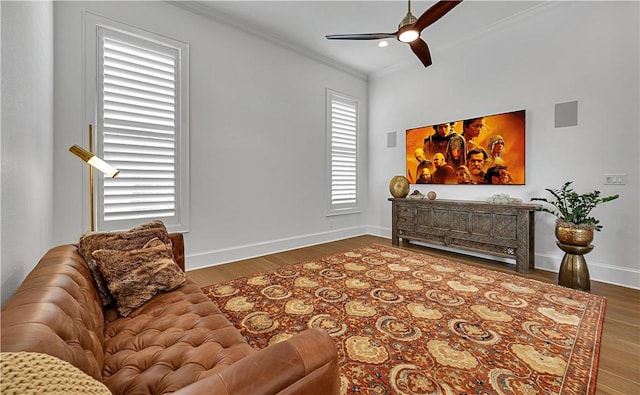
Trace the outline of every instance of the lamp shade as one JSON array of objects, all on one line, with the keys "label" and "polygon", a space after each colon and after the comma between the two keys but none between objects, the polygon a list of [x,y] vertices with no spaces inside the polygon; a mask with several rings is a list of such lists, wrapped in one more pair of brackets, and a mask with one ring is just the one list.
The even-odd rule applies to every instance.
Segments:
[{"label": "lamp shade", "polygon": [[110,165],[101,159],[90,152],[85,150],[77,145],[74,145],[68,150],[90,165],[104,173],[106,175],[113,178],[119,173],[119,170]]}]

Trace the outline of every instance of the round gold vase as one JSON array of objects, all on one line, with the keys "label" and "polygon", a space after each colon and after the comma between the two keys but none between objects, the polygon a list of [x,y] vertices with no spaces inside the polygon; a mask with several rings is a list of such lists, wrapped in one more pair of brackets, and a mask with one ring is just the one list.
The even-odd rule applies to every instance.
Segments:
[{"label": "round gold vase", "polygon": [[555,233],[557,240],[564,244],[582,246],[588,246],[593,241],[594,235],[594,226],[578,226],[574,224],[565,222],[557,222],[556,224]]},{"label": "round gold vase", "polygon": [[389,185],[389,189],[392,196],[396,198],[403,198],[407,196],[409,192],[410,188],[410,184],[406,177],[402,176],[394,176],[390,181]]}]

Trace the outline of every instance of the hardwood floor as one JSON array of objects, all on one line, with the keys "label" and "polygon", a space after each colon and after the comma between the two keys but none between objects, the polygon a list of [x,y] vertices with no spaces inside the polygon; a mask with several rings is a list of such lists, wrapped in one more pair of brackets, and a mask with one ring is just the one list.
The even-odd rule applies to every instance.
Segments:
[{"label": "hardwood floor", "polygon": [[[591,286],[591,293],[606,297],[607,301],[600,353],[596,395],[640,395],[640,291],[628,288],[592,281]],[[282,266],[374,243],[391,245],[390,239],[373,236],[360,236],[339,241],[312,246],[207,268],[189,271],[188,276],[200,286],[204,286],[254,274]],[[406,249],[448,258],[461,262],[505,272],[550,283],[557,283],[557,273],[534,269],[529,275],[517,274],[513,265],[404,243],[400,247]]]}]

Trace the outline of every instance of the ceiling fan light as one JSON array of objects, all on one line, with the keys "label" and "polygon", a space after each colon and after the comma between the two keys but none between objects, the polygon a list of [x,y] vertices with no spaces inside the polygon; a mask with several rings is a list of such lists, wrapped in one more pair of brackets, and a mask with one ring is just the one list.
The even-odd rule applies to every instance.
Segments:
[{"label": "ceiling fan light", "polygon": [[399,41],[407,43],[414,41],[418,38],[420,34],[415,30],[407,30],[399,34],[398,39]]}]

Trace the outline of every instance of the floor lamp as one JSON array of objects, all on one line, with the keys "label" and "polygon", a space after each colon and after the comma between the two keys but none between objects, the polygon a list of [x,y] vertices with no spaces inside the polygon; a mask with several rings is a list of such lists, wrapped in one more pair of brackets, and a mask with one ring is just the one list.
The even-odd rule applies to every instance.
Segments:
[{"label": "floor lamp", "polygon": [[102,172],[106,175],[113,178],[117,176],[120,171],[93,154],[93,130],[92,125],[89,125],[89,149],[88,151],[76,145],[69,148],[69,151],[81,159],[89,165],[89,190],[90,212],[90,230],[95,232],[94,197],[94,175],[93,171],[94,167]]}]

